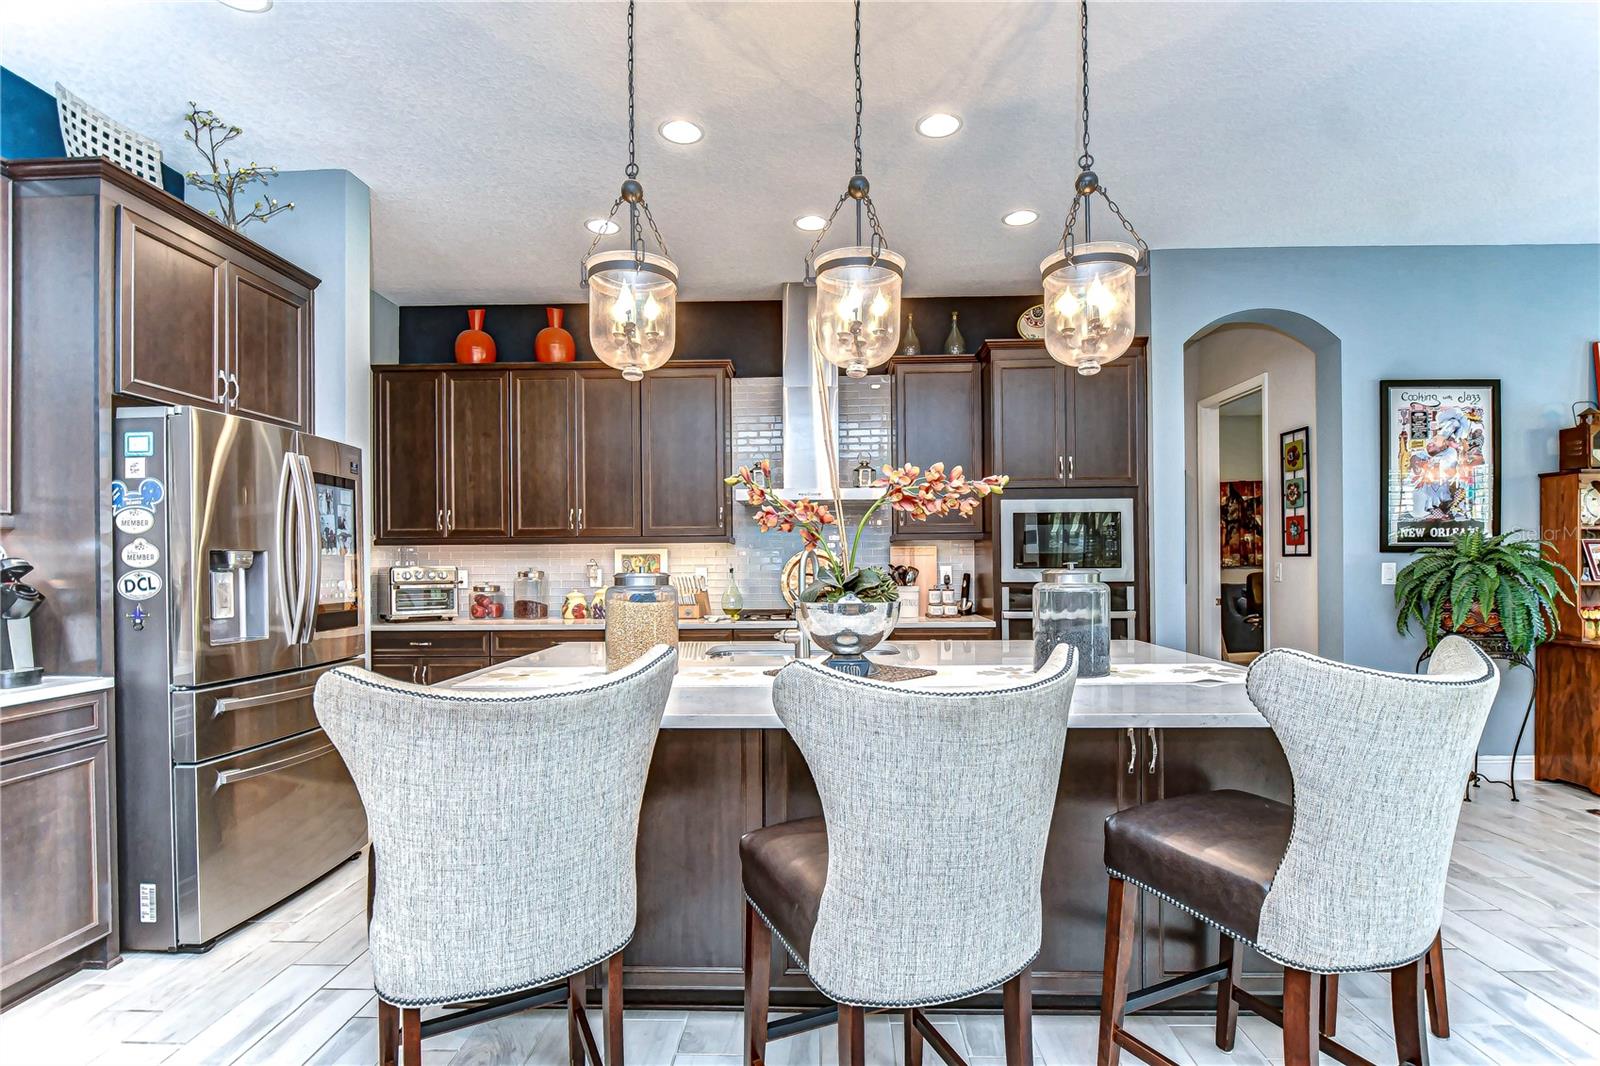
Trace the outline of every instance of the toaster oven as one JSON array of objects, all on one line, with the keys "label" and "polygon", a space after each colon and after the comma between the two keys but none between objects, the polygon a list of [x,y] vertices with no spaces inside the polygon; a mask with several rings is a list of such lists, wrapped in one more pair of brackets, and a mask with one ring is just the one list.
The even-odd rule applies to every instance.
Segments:
[{"label": "toaster oven", "polygon": [[386,621],[449,620],[457,617],[457,569],[452,566],[414,566],[392,566],[381,576],[379,602],[381,615]]}]

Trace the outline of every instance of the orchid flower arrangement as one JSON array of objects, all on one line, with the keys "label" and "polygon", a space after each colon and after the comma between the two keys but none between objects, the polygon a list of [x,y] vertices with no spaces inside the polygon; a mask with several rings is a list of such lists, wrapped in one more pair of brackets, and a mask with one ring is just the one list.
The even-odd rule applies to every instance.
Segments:
[{"label": "orchid flower arrangement", "polygon": [[842,538],[830,543],[825,535],[826,527],[840,524],[827,503],[808,499],[788,500],[772,488],[772,462],[762,459],[755,468],[743,467],[725,483],[744,487],[761,531],[800,532],[805,547],[815,551],[822,568],[816,582],[800,593],[805,602],[832,602],[851,594],[866,602],[889,602],[898,598],[896,587],[882,567],[857,567],[861,537],[872,515],[884,505],[918,520],[951,514],[972,515],[986,496],[1002,493],[1010,478],[1004,474],[969,480],[959,465],[947,472],[943,462],[935,463],[924,470],[912,464],[885,466],[871,487],[882,490],[880,496],[864,511],[845,550]]}]

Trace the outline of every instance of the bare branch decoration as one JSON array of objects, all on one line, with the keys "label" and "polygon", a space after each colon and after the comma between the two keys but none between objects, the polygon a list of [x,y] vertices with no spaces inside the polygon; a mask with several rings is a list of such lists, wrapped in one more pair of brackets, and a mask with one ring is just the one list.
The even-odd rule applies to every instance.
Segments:
[{"label": "bare branch decoration", "polygon": [[278,200],[265,196],[255,200],[248,210],[241,213],[237,201],[250,184],[259,183],[264,187],[279,173],[276,166],[262,167],[253,161],[235,168],[225,152],[227,145],[242,134],[242,128],[226,123],[210,110],[200,108],[191,100],[184,120],[190,125],[183,135],[205,159],[209,169],[205,171],[188,171],[185,176],[191,186],[211,192],[217,201],[217,207],[207,212],[237,232],[252,222],[265,222],[283,211],[294,209],[294,202],[280,204]]}]

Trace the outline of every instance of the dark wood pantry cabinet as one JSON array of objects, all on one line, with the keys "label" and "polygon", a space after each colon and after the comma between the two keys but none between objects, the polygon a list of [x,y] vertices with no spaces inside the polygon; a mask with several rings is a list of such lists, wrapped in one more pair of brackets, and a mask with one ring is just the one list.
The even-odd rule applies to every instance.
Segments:
[{"label": "dark wood pantry cabinet", "polygon": [[[936,462],[944,462],[948,472],[959,466],[969,478],[983,476],[983,414],[981,365],[975,357],[942,355],[896,358],[891,363],[893,403],[894,461],[897,465],[911,462],[924,469]],[[893,513],[891,533],[892,537],[943,538],[982,537],[985,527],[985,504],[971,516],[952,515],[917,521],[899,510]]]},{"label": "dark wood pantry cabinet", "polygon": [[729,385],[733,368],[728,362],[681,360],[648,374],[642,383],[626,382],[617,372],[597,364],[541,364],[468,369],[415,366],[375,368],[373,407],[379,543],[678,540],[727,539],[731,528],[726,477],[729,461]]},{"label": "dark wood pantry cabinet", "polygon": [[[317,278],[167,193],[100,159],[57,159],[6,162],[14,193],[14,248],[24,286],[19,349],[39,349],[58,359],[88,319],[109,343],[108,378],[116,394],[242,415],[305,430],[312,430],[312,315]],[[92,279],[92,293],[78,293],[84,279]]]},{"label": "dark wood pantry cabinet", "polygon": [[1001,340],[987,342],[979,352],[984,368],[989,425],[986,452],[987,469],[1010,475],[1012,489],[1126,487],[1139,485],[1144,467],[1146,344],[1137,340],[1127,353],[1094,375],[1085,376],[1050,359],[1041,341]]}]

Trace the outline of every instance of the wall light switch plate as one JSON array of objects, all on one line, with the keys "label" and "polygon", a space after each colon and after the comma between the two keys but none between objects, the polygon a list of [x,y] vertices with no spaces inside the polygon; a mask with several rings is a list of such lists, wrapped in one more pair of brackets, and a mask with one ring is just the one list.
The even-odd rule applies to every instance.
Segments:
[{"label": "wall light switch plate", "polygon": [[1273,578],[1274,582],[1283,582],[1283,563],[1277,560],[1274,564],[1274,574]]},{"label": "wall light switch plate", "polygon": [[1393,562],[1386,562],[1381,565],[1381,582],[1385,585],[1392,585],[1396,584],[1397,576],[1397,564]]},{"label": "wall light switch plate", "polygon": [[701,579],[706,579],[708,576],[708,571],[706,567],[702,566],[698,566],[694,568],[694,577]]},{"label": "wall light switch plate", "polygon": [[470,580],[469,571],[464,568],[458,568],[457,573],[457,589],[466,590],[470,589]]}]

